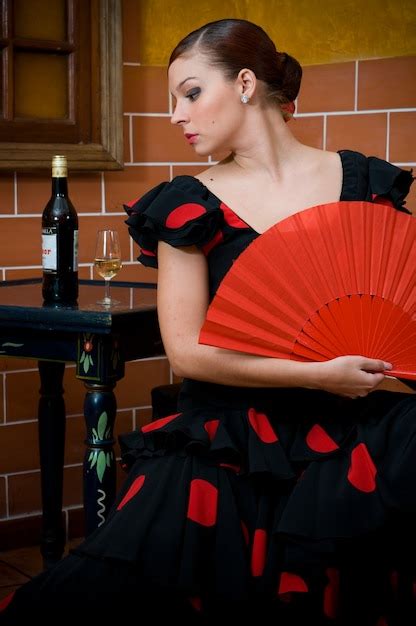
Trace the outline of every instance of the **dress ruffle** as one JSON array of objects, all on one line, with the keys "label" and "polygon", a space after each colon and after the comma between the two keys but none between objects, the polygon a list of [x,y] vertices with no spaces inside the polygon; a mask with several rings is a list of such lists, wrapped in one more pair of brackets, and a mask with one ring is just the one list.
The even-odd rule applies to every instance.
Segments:
[{"label": "dress ruffle", "polygon": [[367,157],[357,151],[343,150],[339,152],[343,165],[343,186],[341,196],[341,200],[355,200],[358,196],[364,200],[381,203],[388,201],[397,209],[407,213],[411,213],[405,206],[405,198],[409,192],[413,180],[412,171],[404,170],[388,162],[377,157]]},{"label": "dress ruffle", "polygon": [[251,408],[246,411],[219,410],[203,410],[197,409],[162,418],[137,431],[119,437],[123,463],[130,467],[138,459],[174,452],[184,455],[193,455],[203,458],[214,465],[228,469],[239,475],[248,475],[268,473],[277,480],[286,480],[295,478],[294,471],[267,416],[263,413]]},{"label": "dress ruffle", "polygon": [[[179,483],[182,490],[175,495],[177,517],[171,512],[173,524],[189,525],[190,492],[194,481],[201,481],[201,497],[206,505],[211,497],[220,501],[222,489],[234,507],[233,522],[226,515],[222,520],[217,509],[211,523],[199,525],[220,528],[233,524],[239,527],[239,535],[243,524],[251,537],[258,527],[262,509],[259,500],[266,483],[264,506],[268,509],[266,526],[259,525],[268,533],[290,537],[298,542],[316,542],[352,538],[380,528],[387,522],[392,511],[406,508],[416,514],[416,498],[411,489],[416,477],[416,469],[412,467],[412,459],[416,453],[416,422],[412,425],[410,420],[415,418],[415,399],[411,396],[378,391],[370,401],[354,404],[358,419],[343,420],[349,411],[348,402],[343,414],[335,415],[328,404],[329,412],[319,419],[308,417],[313,396],[288,419],[279,419],[279,414],[271,415],[252,407],[242,410],[188,410],[153,422],[139,430],[120,437],[123,463],[130,467],[129,478],[107,523],[107,531],[101,530],[97,535],[97,541],[88,540],[88,553],[128,561],[143,553],[150,521],[144,522],[140,494],[144,482],[154,490],[149,512],[171,507],[172,503],[165,503],[166,490]],[[114,531],[113,524],[124,526],[122,511],[126,506],[126,515],[142,516],[144,535],[137,526],[122,550],[122,541],[113,547],[106,540]],[[156,477],[152,478],[152,467],[158,467]],[[286,568],[297,567],[296,563],[285,563]],[[207,484],[212,491],[211,496],[204,491]],[[241,495],[247,489],[252,499]],[[165,472],[166,486],[160,472]],[[271,509],[270,492],[274,493]],[[178,474],[178,483],[173,479]]]},{"label": "dress ruffle", "polygon": [[405,198],[408,194],[414,178],[411,171],[403,170],[385,161],[375,157],[369,157],[368,161],[369,171],[369,180],[373,198],[376,203],[378,198],[383,198],[390,199],[395,207],[399,210],[409,213],[412,213],[405,206],[406,203]]},{"label": "dress ruffle", "polygon": [[216,202],[208,190],[196,179],[190,176],[178,176],[170,182],[163,182],[139,199],[123,207],[129,216],[126,222],[133,240],[140,246],[140,254],[138,260],[145,265],[152,267],[157,267],[157,245],[159,240],[164,241],[175,247],[196,245],[200,248],[212,241],[223,220],[223,213],[219,206],[220,202]]}]

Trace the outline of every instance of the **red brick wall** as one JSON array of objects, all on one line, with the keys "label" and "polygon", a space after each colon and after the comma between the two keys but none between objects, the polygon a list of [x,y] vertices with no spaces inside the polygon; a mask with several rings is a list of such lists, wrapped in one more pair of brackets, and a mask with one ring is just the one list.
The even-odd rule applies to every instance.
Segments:
[{"label": "red brick wall", "polygon": [[[95,231],[102,226],[117,227],[121,235],[124,265],[118,279],[156,281],[156,271],[140,267],[135,260],[137,253],[128,237],[122,203],[135,198],[157,183],[182,173],[194,174],[206,167],[210,159],[200,160],[183,140],[181,132],[170,124],[170,106],[165,67],[141,67],[135,54],[136,43],[129,25],[129,14],[124,15],[124,110],[125,170],[118,172],[71,174],[69,182],[70,194],[80,217],[80,277],[94,278],[92,262]],[[350,62],[306,67],[295,119],[289,123],[295,135],[307,144],[331,150],[348,148],[384,158],[408,168],[416,165],[416,57]],[[0,549],[38,542],[40,502],[36,420],[39,384],[36,361],[0,359]],[[0,280],[40,275],[40,216],[50,193],[50,175],[11,174],[0,176]],[[64,502],[67,529],[70,536],[79,535],[81,517],[83,440],[84,436],[82,412],[84,387],[75,377],[74,367],[67,366],[64,383],[68,418],[65,469]],[[150,390],[154,385],[170,382],[171,372],[165,358],[127,364],[125,377],[116,387],[118,407],[117,432],[129,430],[149,419]],[[416,209],[416,187],[411,193],[408,205]]]}]

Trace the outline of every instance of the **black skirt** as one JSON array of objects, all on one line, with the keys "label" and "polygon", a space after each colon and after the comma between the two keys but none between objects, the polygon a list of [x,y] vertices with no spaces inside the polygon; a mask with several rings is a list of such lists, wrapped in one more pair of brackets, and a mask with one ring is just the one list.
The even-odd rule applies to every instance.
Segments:
[{"label": "black skirt", "polygon": [[57,566],[33,579],[3,603],[0,624],[17,624],[20,617],[40,617],[44,623],[56,623],[56,609],[69,621],[82,614],[109,624],[115,617],[151,615],[155,623],[176,616],[185,624],[218,624],[237,619],[292,626],[308,623],[339,626],[410,626],[416,622],[415,596],[416,588],[415,544],[416,502],[416,396],[378,391],[363,399],[349,400],[323,392],[298,389],[243,389],[186,381],[182,390],[178,414],[166,417],[121,437],[122,463],[130,471],[106,522]]}]

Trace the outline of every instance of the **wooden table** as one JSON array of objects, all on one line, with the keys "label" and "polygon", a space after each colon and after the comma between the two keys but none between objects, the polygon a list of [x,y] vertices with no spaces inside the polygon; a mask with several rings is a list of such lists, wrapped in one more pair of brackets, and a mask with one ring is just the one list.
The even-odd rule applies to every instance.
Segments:
[{"label": "wooden table", "polygon": [[115,385],[124,375],[125,361],[164,354],[156,313],[156,290],[154,284],[111,281],[112,294],[120,303],[109,308],[95,303],[104,293],[103,281],[80,280],[78,304],[74,306],[44,305],[41,294],[41,278],[0,282],[0,356],[38,359],[41,384],[38,413],[42,500],[42,523],[41,550],[46,568],[61,558],[65,544],[62,510],[62,496],[65,430],[65,408],[62,385],[65,363],[76,362],[76,376],[85,383],[86,391],[84,409],[86,428],[86,449],[83,468],[84,486],[85,527],[87,535],[103,522],[115,496],[116,474],[113,433],[116,411]]}]

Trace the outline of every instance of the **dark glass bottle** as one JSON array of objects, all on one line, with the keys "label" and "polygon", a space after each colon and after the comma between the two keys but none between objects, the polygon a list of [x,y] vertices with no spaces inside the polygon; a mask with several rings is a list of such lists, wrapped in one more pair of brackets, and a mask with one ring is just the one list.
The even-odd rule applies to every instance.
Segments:
[{"label": "dark glass bottle", "polygon": [[76,211],[68,196],[67,171],[67,161],[65,156],[54,156],[52,160],[52,194],[43,212],[42,219],[42,259],[43,275],[42,294],[45,302],[62,303],[71,303],[76,302],[78,295],[78,219]]}]

